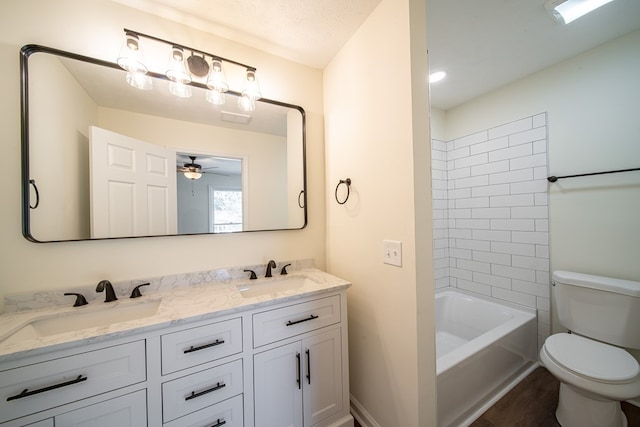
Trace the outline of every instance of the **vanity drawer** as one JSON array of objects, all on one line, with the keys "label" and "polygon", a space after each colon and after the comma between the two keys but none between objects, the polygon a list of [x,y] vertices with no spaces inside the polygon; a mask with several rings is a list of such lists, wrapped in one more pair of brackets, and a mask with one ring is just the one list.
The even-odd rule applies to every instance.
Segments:
[{"label": "vanity drawer", "polygon": [[0,422],[61,405],[147,380],[146,379],[145,340],[109,347],[12,369],[0,372]]},{"label": "vanity drawer", "polygon": [[162,353],[162,374],[164,375],[201,364],[224,357],[242,352],[242,321],[240,317],[230,320],[185,330],[165,335],[161,337]]},{"label": "vanity drawer", "polygon": [[257,347],[340,322],[340,295],[332,296],[259,313],[253,315],[254,347]]},{"label": "vanity drawer", "polygon": [[162,384],[163,419],[165,423],[224,400],[243,392],[242,359],[170,381]]},{"label": "vanity drawer", "polygon": [[243,427],[243,395],[236,396],[187,415],[171,422],[164,424],[164,427],[201,427],[205,426],[210,427]]}]

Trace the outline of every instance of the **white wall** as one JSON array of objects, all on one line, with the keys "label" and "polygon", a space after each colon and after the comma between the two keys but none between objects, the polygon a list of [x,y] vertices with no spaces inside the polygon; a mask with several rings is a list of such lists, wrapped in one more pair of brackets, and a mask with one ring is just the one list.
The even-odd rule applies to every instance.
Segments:
[{"label": "white wall", "polygon": [[[0,299],[6,294],[29,290],[56,289],[95,283],[102,279],[123,280],[266,262],[270,259],[282,260],[287,259],[313,258],[318,267],[325,268],[324,157],[323,130],[322,71],[297,64],[231,41],[128,8],[107,0],[58,0],[4,0],[0,17],[0,52],[4,58],[0,65],[0,89],[3,95],[0,105],[0,158],[4,160],[0,173],[0,188],[4,199],[0,207],[0,260]],[[214,53],[253,65],[259,70],[263,96],[303,106],[307,113],[307,157],[309,225],[303,230],[222,235],[173,237],[37,244],[26,241],[21,234],[20,133],[20,93],[19,48],[25,44],[36,43],[113,61],[118,52],[125,27]]]},{"label": "white wall", "polygon": [[[435,375],[430,186],[428,110],[425,14],[424,2],[404,0],[383,0],[361,27],[325,69],[325,98],[327,174],[327,224],[328,270],[351,281],[354,285],[349,291],[349,327],[351,395],[379,426],[435,426]],[[402,241],[403,265],[399,267],[383,264],[383,239]],[[351,196],[343,206],[334,201],[334,190],[339,180],[351,177]]]}]

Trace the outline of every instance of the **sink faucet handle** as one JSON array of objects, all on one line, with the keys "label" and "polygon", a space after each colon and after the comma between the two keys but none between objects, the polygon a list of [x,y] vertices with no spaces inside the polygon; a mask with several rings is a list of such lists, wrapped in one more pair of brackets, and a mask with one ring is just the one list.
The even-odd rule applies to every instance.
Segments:
[{"label": "sink faucet handle", "polygon": [[76,299],[74,304],[73,307],[77,307],[85,305],[89,304],[88,303],[83,295],[79,293],[64,293],[65,296],[76,296]]},{"label": "sink faucet handle", "polygon": [[291,264],[287,264],[283,266],[280,273],[282,275],[287,275],[288,273],[286,269],[289,266],[291,266]]},{"label": "sink faucet handle", "polygon": [[140,287],[150,285],[150,283],[145,283],[135,286],[131,293],[130,298],[138,298],[142,296],[141,292],[140,291]]},{"label": "sink faucet handle", "polygon": [[257,277],[256,273],[252,270],[247,269],[243,271],[246,272],[250,273],[250,280],[254,280],[258,278]]},{"label": "sink faucet handle", "polygon": [[274,260],[270,260],[267,264],[265,277],[269,278],[272,277],[272,268],[276,268],[277,266],[275,261]]},{"label": "sink faucet handle", "polygon": [[105,302],[110,302],[115,301],[118,299],[115,294],[115,292],[112,285],[110,281],[106,280],[101,280],[98,284],[96,288],[96,292],[102,292],[104,291],[106,295],[105,298]]}]

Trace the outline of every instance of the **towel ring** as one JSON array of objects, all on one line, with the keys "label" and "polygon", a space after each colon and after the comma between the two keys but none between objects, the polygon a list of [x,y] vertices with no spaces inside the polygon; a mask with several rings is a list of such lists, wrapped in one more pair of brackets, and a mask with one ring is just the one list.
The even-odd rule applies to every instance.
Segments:
[{"label": "towel ring", "polygon": [[298,205],[300,208],[304,208],[304,206],[301,202],[301,196],[305,195],[304,194],[304,190],[301,190],[298,196]]},{"label": "towel ring", "polygon": [[[350,192],[351,179],[349,178],[344,179],[346,180],[340,180],[336,187],[334,194],[337,203],[341,205],[345,204],[349,198]],[[345,184],[347,189],[347,194],[344,200],[340,201],[338,198],[338,190],[340,186],[340,185]]]},{"label": "towel ring", "polygon": [[39,192],[34,179],[31,179],[30,178],[29,183],[34,188],[36,197],[35,205],[31,206],[33,205],[29,204],[29,208],[32,209],[36,209],[39,205],[40,199]]}]

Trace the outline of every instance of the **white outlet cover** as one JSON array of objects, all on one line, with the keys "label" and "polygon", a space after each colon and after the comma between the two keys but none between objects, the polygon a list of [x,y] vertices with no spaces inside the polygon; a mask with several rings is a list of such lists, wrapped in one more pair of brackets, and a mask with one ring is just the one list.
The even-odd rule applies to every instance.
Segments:
[{"label": "white outlet cover", "polygon": [[383,262],[386,264],[402,267],[402,245],[400,241],[384,240],[383,243]]}]

